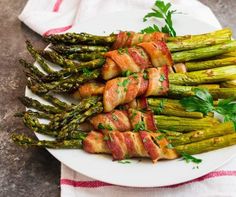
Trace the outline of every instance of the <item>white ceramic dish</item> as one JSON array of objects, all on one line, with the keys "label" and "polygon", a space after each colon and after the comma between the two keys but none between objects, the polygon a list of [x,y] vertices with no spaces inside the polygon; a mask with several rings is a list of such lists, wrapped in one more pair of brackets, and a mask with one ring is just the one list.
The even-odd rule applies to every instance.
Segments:
[{"label": "white ceramic dish", "polygon": [[[116,162],[114,162],[110,156],[89,154],[81,150],[57,150],[47,149],[51,154],[60,161],[72,169],[89,177],[109,183],[118,185],[136,187],[154,187],[172,185],[188,181],[204,175],[214,170],[230,160],[236,155],[236,146],[230,147],[202,154],[196,155],[196,157],[201,158],[203,161],[198,168],[193,169],[194,164],[187,164],[186,162],[179,159],[171,161],[161,161],[154,165],[150,160],[131,160],[131,164],[123,164]],[[142,19],[147,11],[131,11],[127,12],[122,12],[104,15],[82,22],[78,25],[78,29],[73,29],[70,31],[79,32],[87,32],[99,35],[106,34],[120,30],[131,30],[138,31],[149,25],[149,23],[143,23]],[[178,35],[204,33],[216,30],[216,28],[196,19],[188,17],[185,15],[176,15],[174,18],[175,27]],[[40,100],[40,98],[34,95],[26,88],[26,95]],[[35,133],[40,140],[50,139],[49,137]]]}]

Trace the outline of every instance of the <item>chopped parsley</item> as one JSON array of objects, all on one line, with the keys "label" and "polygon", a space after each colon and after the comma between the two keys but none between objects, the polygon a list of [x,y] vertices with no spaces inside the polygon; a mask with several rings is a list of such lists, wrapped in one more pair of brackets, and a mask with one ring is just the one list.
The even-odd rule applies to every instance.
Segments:
[{"label": "chopped parsley", "polygon": [[143,121],[138,122],[140,123],[135,124],[134,131],[137,132],[143,130],[145,130],[146,129],[145,124]]},{"label": "chopped parsley", "polygon": [[132,162],[128,160],[123,159],[125,160],[119,160],[118,163],[125,164],[130,164]]},{"label": "chopped parsley", "polygon": [[131,35],[131,34],[132,33],[128,32],[126,33],[129,38]]},{"label": "chopped parsley", "polygon": [[110,124],[104,125],[101,123],[98,124],[98,129],[102,130],[105,129],[110,131],[114,130],[113,129]]},{"label": "chopped parsley", "polygon": [[165,105],[164,105],[167,100],[168,99],[161,99],[159,104],[155,110],[154,110],[156,114],[161,114],[163,112]]},{"label": "chopped parsley", "polygon": [[174,149],[174,146],[173,148],[172,144],[169,143],[166,147],[166,148],[170,149]]},{"label": "chopped parsley", "polygon": [[163,138],[166,136],[162,134],[158,136],[155,138],[158,140],[164,139]]},{"label": "chopped parsley", "polygon": [[124,53],[127,53],[128,55],[128,48],[121,48],[117,49],[117,50],[120,55]]},{"label": "chopped parsley", "polygon": [[198,164],[202,162],[202,159],[197,159],[199,158],[193,157],[193,156],[183,152],[182,151],[181,155],[184,161],[185,160],[187,163],[192,162]]},{"label": "chopped parsley", "polygon": [[131,71],[127,70],[125,71],[123,71],[122,74],[123,77],[127,77],[131,75],[132,74]]},{"label": "chopped parsley", "polygon": [[144,72],[143,74],[143,78],[146,80],[148,80],[148,76],[147,72]]},{"label": "chopped parsley", "polygon": [[130,118],[132,121],[134,118],[137,114],[138,113],[134,111],[133,113],[132,111],[132,114]]},{"label": "chopped parsley", "polygon": [[160,82],[162,82],[166,80],[166,78],[164,74],[161,74],[161,75],[159,79]]}]

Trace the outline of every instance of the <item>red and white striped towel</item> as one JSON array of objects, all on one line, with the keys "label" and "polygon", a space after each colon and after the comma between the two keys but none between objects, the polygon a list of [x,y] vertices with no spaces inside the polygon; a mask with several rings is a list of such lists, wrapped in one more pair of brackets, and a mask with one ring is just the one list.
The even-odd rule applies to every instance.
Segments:
[{"label": "red and white striped towel", "polygon": [[[192,195],[199,196],[236,196],[236,158],[233,161],[217,170],[205,176],[186,183],[168,187],[156,188],[132,188],[116,186],[91,179],[76,172],[62,164],[61,169],[61,197],[76,197],[80,196],[85,197],[98,196],[105,197],[115,196],[129,197],[127,196],[143,197],[147,196],[149,197],[160,196],[164,197],[179,196],[183,197]],[[29,0],[18,18],[32,29],[42,35],[46,35],[65,32],[73,27],[79,29],[79,23],[84,20],[98,15],[104,13],[129,10],[132,9],[148,9],[154,4],[154,0]],[[220,24],[210,9],[196,0],[169,0],[177,10],[209,23],[220,28]]]}]

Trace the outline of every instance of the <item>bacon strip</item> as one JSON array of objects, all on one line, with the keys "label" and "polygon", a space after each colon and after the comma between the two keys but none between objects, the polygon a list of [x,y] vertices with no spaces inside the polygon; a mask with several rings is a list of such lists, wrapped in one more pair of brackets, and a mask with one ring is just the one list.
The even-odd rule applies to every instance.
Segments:
[{"label": "bacon strip", "polygon": [[165,41],[168,36],[169,35],[164,33],[158,32],[157,32],[146,34],[136,33],[131,31],[127,32],[122,31],[117,34],[116,40],[112,47],[113,49],[117,49],[120,48],[133,46],[138,44],[139,43],[143,42],[158,41]]},{"label": "bacon strip", "polygon": [[[99,130],[104,132],[109,128],[113,130],[117,130],[123,132],[131,129],[131,126],[127,111],[123,110],[114,110],[114,111],[107,113],[102,113],[95,116],[90,119],[91,124],[93,125],[94,129]],[[101,126],[105,128],[101,130]],[[100,127],[99,129],[99,125],[101,125]]]},{"label": "bacon strip", "polygon": [[91,153],[101,153],[112,154],[114,160],[121,160],[126,158],[141,157],[146,157],[151,158],[153,162],[162,159],[174,159],[178,157],[178,155],[175,150],[168,147],[168,142],[165,137],[159,137],[163,134],[143,131],[141,131],[138,133],[128,131],[122,133],[118,131],[111,131],[106,135],[92,131],[88,135],[83,142],[83,148],[86,152]]},{"label": "bacon strip", "polygon": [[170,68],[173,64],[173,62],[171,54],[165,42],[159,41],[155,41],[157,42],[143,42],[137,45],[140,46],[144,49],[151,59],[152,65],[155,67],[159,67],[164,65],[168,65]]},{"label": "bacon strip", "polygon": [[[165,43],[161,41],[155,42],[144,42],[137,45],[139,46],[134,47],[115,50],[107,52],[104,56],[108,58],[102,69],[102,75],[103,79],[107,80],[115,77],[126,71],[135,72],[140,72],[147,68],[154,67],[160,67],[164,65],[167,65],[170,71],[173,72],[172,65],[173,63],[171,55]],[[144,35],[147,36],[149,35]]]},{"label": "bacon strip", "polygon": [[156,68],[151,68],[147,69],[148,77],[148,79],[144,79],[144,74],[142,73],[137,74],[137,76],[132,76],[132,75],[128,77],[117,78],[107,81],[103,94],[103,98],[104,110],[105,112],[109,112],[119,105],[129,103],[135,99],[137,97],[145,94],[145,96],[155,96],[164,95],[167,93],[168,89],[168,70],[167,66],[162,66],[164,67]]}]

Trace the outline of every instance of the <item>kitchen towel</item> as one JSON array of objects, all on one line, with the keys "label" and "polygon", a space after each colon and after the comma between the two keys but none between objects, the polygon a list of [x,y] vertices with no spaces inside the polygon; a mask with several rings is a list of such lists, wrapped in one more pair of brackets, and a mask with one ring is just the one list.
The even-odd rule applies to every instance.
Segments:
[{"label": "kitchen towel", "polygon": [[[90,197],[94,196],[111,197],[131,197],[133,196],[138,197],[154,197],[158,196],[167,197],[177,196],[186,197],[191,195],[198,196],[236,196],[236,158],[228,164],[204,176],[186,183],[166,187],[156,188],[134,188],[117,186],[92,179],[74,171],[65,165],[61,164],[61,197]],[[42,35],[48,35],[56,33],[63,33],[75,28],[79,30],[79,26],[80,22],[104,13],[111,13],[119,11],[124,11],[134,9],[150,9],[153,5],[155,1],[153,0],[39,0],[29,0],[19,17],[19,19],[36,32]],[[169,0],[178,11],[190,16],[195,17],[205,22],[220,28],[220,24],[210,9],[206,6],[196,0]]]}]

